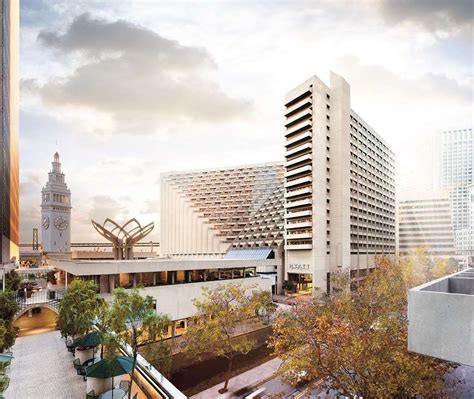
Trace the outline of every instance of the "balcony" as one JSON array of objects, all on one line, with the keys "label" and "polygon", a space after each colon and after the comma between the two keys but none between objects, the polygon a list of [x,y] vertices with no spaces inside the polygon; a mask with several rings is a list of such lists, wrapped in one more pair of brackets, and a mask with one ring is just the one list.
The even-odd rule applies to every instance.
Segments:
[{"label": "balcony", "polygon": [[288,250],[307,250],[312,249],[312,244],[308,244],[304,243],[305,244],[286,244],[285,247]]},{"label": "balcony", "polygon": [[287,241],[291,240],[308,239],[312,239],[312,232],[301,232],[303,233],[287,234],[286,233],[285,238]]},{"label": "balcony", "polygon": [[408,315],[409,319],[408,340],[408,349],[414,352],[474,367],[474,268],[439,279],[411,289],[408,296]]},{"label": "balcony", "polygon": [[308,172],[312,172],[312,166],[310,165],[306,165],[301,167],[285,172],[284,176],[287,178],[297,175],[302,174],[308,174]]},{"label": "balcony", "polygon": [[284,183],[284,187],[286,188],[294,186],[312,182],[312,176],[305,176],[305,177],[293,179],[294,180],[288,180]]},{"label": "balcony", "polygon": [[294,229],[298,229],[312,227],[312,221],[302,221],[300,222],[288,223],[286,224],[286,228],[287,230]]},{"label": "balcony", "polygon": [[[287,148],[291,146],[293,146],[298,143],[300,143],[300,145],[310,141],[312,137],[312,133],[310,129],[305,131],[297,134],[286,141],[285,145]],[[305,140],[307,141],[304,143],[302,142]]]},{"label": "balcony", "polygon": [[286,162],[284,166],[287,168],[297,164],[300,163],[307,162],[311,163],[312,159],[312,158],[311,154],[306,154],[299,157],[298,157]]},{"label": "balcony", "polygon": [[310,96],[307,96],[307,97],[287,107],[285,111],[285,116],[290,114],[297,110],[298,110],[304,107],[308,107],[312,105],[312,100]]},{"label": "balcony", "polygon": [[304,151],[309,152],[312,148],[312,144],[309,142],[299,146],[298,146],[289,150],[285,152],[285,157],[290,157],[296,154]]},{"label": "balcony", "polygon": [[312,211],[310,210],[303,210],[305,211],[291,212],[285,214],[285,219],[290,219],[303,217],[312,216]]},{"label": "balcony", "polygon": [[310,118],[312,115],[312,109],[309,107],[307,107],[294,113],[290,116],[287,117],[285,125],[286,127],[305,118]]},{"label": "balcony", "polygon": [[284,197],[286,198],[290,198],[295,196],[306,195],[310,195],[312,194],[312,190],[311,186],[306,186],[306,187],[299,189],[289,191],[285,192]]},{"label": "balcony", "polygon": [[311,206],[312,204],[312,199],[310,198],[304,198],[306,199],[297,200],[299,201],[288,202],[284,204],[284,208],[288,209],[289,208],[295,208],[305,206]]}]

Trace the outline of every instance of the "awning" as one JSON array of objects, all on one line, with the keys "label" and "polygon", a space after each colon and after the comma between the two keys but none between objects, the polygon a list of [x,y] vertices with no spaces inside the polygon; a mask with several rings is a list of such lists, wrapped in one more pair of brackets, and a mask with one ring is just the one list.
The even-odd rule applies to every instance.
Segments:
[{"label": "awning", "polygon": [[272,248],[232,248],[224,255],[224,259],[268,259],[273,250]]}]

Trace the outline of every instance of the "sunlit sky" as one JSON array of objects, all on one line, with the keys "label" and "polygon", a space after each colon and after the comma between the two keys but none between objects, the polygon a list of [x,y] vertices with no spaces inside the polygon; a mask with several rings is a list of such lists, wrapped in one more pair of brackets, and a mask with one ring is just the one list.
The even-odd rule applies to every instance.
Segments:
[{"label": "sunlit sky", "polygon": [[[59,151],[73,201],[72,241],[98,241],[99,237],[90,224],[90,219],[114,218],[119,222],[133,216],[145,223],[152,221],[159,225],[159,174],[165,171],[203,168],[283,160],[283,99],[285,92],[315,74],[328,83],[331,70],[344,76],[351,86],[351,105],[396,151],[398,166],[398,188],[405,190],[423,187],[425,178],[421,164],[425,140],[437,131],[472,128],[473,44],[473,6],[471,0],[355,1],[206,1],[190,2],[168,1],[21,0],[20,88],[21,242],[31,242],[31,228],[40,226],[40,191],[46,180],[54,152]],[[159,239],[157,226],[152,238]]]}]

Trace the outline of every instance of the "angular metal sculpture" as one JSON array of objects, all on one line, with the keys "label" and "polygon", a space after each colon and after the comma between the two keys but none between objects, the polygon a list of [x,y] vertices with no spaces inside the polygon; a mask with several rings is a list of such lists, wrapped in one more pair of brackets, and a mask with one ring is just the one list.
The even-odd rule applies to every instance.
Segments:
[{"label": "angular metal sculpture", "polygon": [[113,249],[114,259],[120,260],[125,259],[133,259],[133,248],[135,244],[149,234],[154,229],[154,221],[142,227],[138,221],[134,218],[130,219],[125,224],[121,226],[109,218],[108,218],[101,224],[100,224],[93,220],[91,222],[96,231],[113,244]]}]

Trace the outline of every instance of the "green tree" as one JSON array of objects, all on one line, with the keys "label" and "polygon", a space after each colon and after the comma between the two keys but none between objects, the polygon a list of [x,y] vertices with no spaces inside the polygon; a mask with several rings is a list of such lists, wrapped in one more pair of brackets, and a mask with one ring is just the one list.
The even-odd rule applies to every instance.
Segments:
[{"label": "green tree", "polygon": [[15,270],[11,270],[7,275],[6,273],[6,287],[7,289],[13,291],[11,292],[16,292],[20,287],[22,278],[21,277]]},{"label": "green tree", "polygon": [[0,363],[0,398],[3,398],[2,394],[8,387],[10,379],[9,378],[7,374],[8,366],[8,365],[4,363]]},{"label": "green tree", "polygon": [[144,356],[160,373],[166,377],[170,377],[172,362],[172,353],[173,345],[171,340],[160,339],[156,342],[145,346],[144,349]]},{"label": "green tree", "polygon": [[[133,367],[130,374],[132,384],[135,367],[138,354],[138,350],[141,346],[145,346],[155,341],[161,335],[170,321],[168,316],[161,314],[157,314],[153,305],[153,298],[150,296],[142,297],[138,289],[128,290],[119,288],[114,290],[113,294],[114,298],[110,308],[110,321],[112,329],[115,333],[118,341],[127,343],[131,348],[133,360]],[[128,395],[131,399],[131,388]]]},{"label": "green tree", "polygon": [[244,336],[234,339],[238,328],[250,319],[255,317],[259,309],[268,305],[269,296],[255,290],[255,286],[245,287],[240,283],[220,284],[214,289],[202,288],[202,299],[195,299],[194,304],[198,312],[193,318],[187,329],[184,346],[187,353],[200,359],[206,354],[210,354],[228,359],[228,367],[224,387],[218,391],[222,393],[227,391],[228,383],[232,372],[233,360],[237,354],[247,354],[255,347],[256,342]]},{"label": "green tree", "polygon": [[91,329],[93,321],[97,318],[103,299],[97,295],[97,285],[92,281],[88,281],[79,279],[75,279],[69,285],[59,306],[59,312],[57,325],[60,330],[62,335],[66,337],[70,336],[75,337],[88,333]]},{"label": "green tree", "polygon": [[[8,375],[7,376],[8,364],[6,363],[0,363],[0,398],[3,398],[2,393],[8,388],[9,382],[10,381]],[[5,322],[2,320],[0,320],[0,347],[4,347],[3,346],[5,335],[7,330],[5,326]]]},{"label": "green tree", "polygon": [[0,293],[0,320],[2,323],[2,327],[0,331],[1,336],[0,339],[0,353],[13,346],[16,336],[16,330],[13,325],[13,321],[16,314],[20,308],[15,300],[12,292],[8,290],[5,291]]},{"label": "green tree", "polygon": [[366,398],[383,398],[442,397],[443,378],[452,365],[436,359],[407,352],[407,291],[413,282],[421,278],[422,273],[418,270],[414,279],[405,268],[413,268],[411,263],[395,263],[384,258],[378,260],[378,268],[361,283],[357,292],[343,291],[331,297],[315,299],[307,303],[300,303],[290,311],[279,314],[273,326],[274,330],[270,345],[283,362],[281,369],[284,378],[292,384],[321,381],[326,388],[336,390],[350,397],[357,395]]}]

